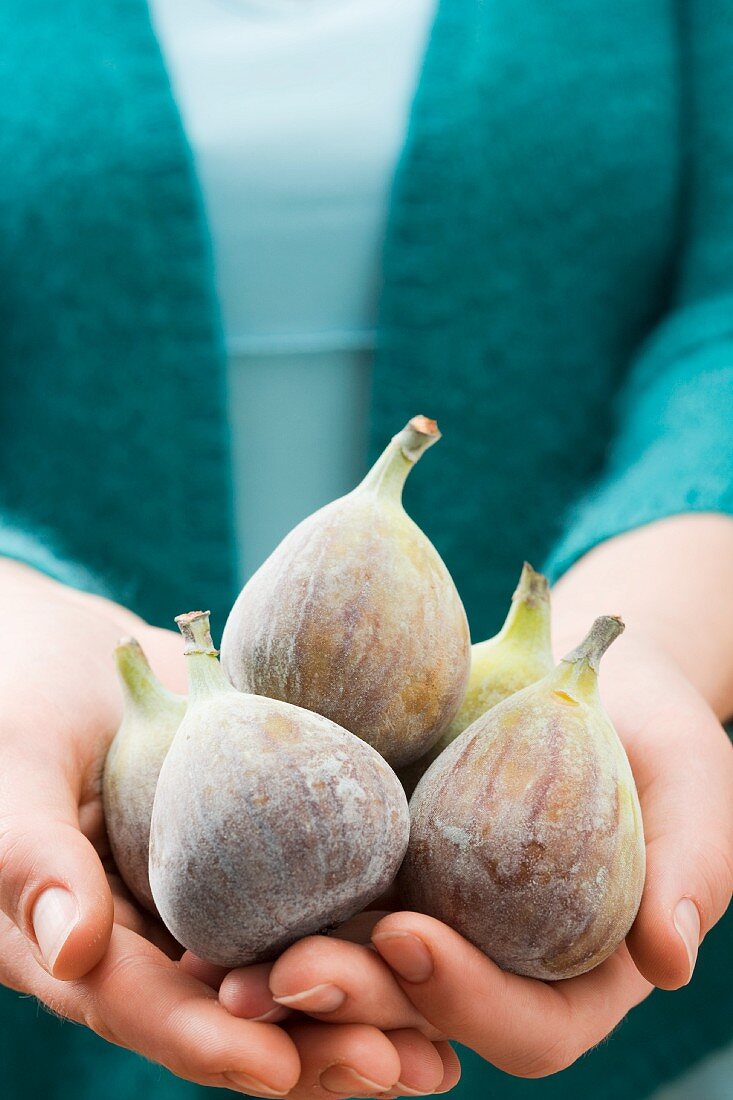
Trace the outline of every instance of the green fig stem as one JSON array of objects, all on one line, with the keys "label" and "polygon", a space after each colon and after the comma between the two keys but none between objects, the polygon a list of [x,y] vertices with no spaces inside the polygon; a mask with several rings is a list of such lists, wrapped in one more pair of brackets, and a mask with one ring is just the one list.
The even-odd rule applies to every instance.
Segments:
[{"label": "green fig stem", "polygon": [[597,696],[597,678],[601,659],[611,644],[624,631],[625,625],[619,616],[601,616],[595,620],[589,632],[580,644],[565,657],[561,661],[553,675],[562,686],[594,698]]},{"label": "green fig stem", "polygon": [[410,420],[404,429],[395,435],[355,491],[360,492],[373,492],[385,499],[390,499],[395,503],[400,503],[405,481],[410,471],[426,450],[442,437],[435,421],[419,414]]},{"label": "green fig stem", "polygon": [[222,692],[234,690],[225,675],[218,660],[218,651],[213,645],[210,630],[209,611],[194,611],[176,617],[176,622],[184,639],[184,655],[187,659],[190,699],[194,703]]},{"label": "green fig stem", "polygon": [[172,702],[179,702],[182,698],[164,687],[153,672],[142,648],[135,638],[123,637],[115,648],[115,659],[120,680],[123,690],[125,708],[134,708],[150,712],[157,711],[160,706]]},{"label": "green fig stem", "polygon": [[525,561],[517,588],[513,594],[510,610],[498,636],[497,640],[529,647],[536,651],[544,648],[549,660],[551,652],[551,622],[549,586],[546,577],[536,571]]}]

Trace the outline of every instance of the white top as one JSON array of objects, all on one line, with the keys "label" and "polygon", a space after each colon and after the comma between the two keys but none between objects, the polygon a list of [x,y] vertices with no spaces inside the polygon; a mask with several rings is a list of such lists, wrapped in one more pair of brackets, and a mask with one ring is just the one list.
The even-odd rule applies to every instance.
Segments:
[{"label": "white top", "polygon": [[380,257],[389,193],[433,10],[433,0],[171,0],[150,0],[150,7],[199,174],[212,235],[217,280],[230,363],[230,396],[237,524],[243,578],[250,574],[302,516],[351,488],[364,471],[370,363],[379,288]]}]

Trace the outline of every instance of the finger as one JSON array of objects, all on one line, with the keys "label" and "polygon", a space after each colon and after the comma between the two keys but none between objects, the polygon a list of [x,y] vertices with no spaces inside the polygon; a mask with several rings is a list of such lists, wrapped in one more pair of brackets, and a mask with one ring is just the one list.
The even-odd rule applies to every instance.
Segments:
[{"label": "finger", "polygon": [[396,1085],[391,1091],[391,1095],[402,1096],[424,1095],[434,1093],[441,1087],[445,1074],[444,1063],[440,1053],[432,1042],[420,1033],[412,1029],[388,1030],[386,1034],[398,1054],[400,1061],[400,1077]]},{"label": "finger", "polygon": [[434,1044],[441,1058],[443,1066],[443,1077],[435,1093],[444,1093],[453,1089],[458,1083],[461,1077],[461,1065],[457,1054],[449,1042],[441,1041]]},{"label": "finger", "polygon": [[[437,1086],[429,1090],[437,1095],[451,1091],[459,1082],[461,1075],[461,1068],[459,1058],[448,1041],[440,1041],[430,1044],[441,1060],[442,1076]],[[417,1089],[406,1090],[403,1083],[411,1078],[411,1071],[405,1069],[405,1057],[401,1056],[402,1067],[401,1074],[403,1087],[400,1091],[396,1088],[387,1093],[381,1094],[381,1100],[385,1100],[402,1095],[412,1095]],[[396,1032],[389,1032],[388,1034],[393,1043]]]},{"label": "finger", "polygon": [[224,976],[219,989],[219,1001],[233,1016],[256,1021],[280,1022],[292,1014],[288,1008],[275,1002],[270,991],[269,980],[272,963],[261,963],[231,971]]},{"label": "finger", "polygon": [[[0,940],[10,971],[2,974],[14,988],[33,994],[59,1014],[86,1025],[106,1040],[139,1053],[184,1078],[202,1084],[279,1097],[293,1089],[301,1072],[297,1051],[290,1037],[275,1025],[234,1019],[218,1002],[215,992],[185,973],[154,946],[127,929],[115,926],[106,955],[93,972],[78,981],[59,982],[35,964],[27,951],[25,958],[4,927]],[[16,941],[22,939],[15,929]]]},{"label": "finger", "polygon": [[223,980],[231,972],[228,968],[207,962],[189,951],[185,951],[178,962],[181,970],[215,990],[219,990]]},{"label": "finger", "polygon": [[[275,1003],[330,1022],[363,1023],[382,1029],[415,1028],[431,1039],[443,1038],[424,1018],[398,984],[389,968],[371,947],[325,937],[313,936],[298,942],[286,951],[273,965],[269,978],[269,986]],[[228,979],[233,985],[236,971]]]},{"label": "finger", "polygon": [[451,928],[426,915],[404,912],[385,917],[375,929],[372,941],[420,1012],[440,1032],[464,1044],[507,1073],[536,1078],[566,1067],[614,1028],[630,1008],[646,997],[652,988],[637,971],[625,947],[588,975],[552,984],[505,973]]},{"label": "finger", "polygon": [[[673,713],[656,714],[629,746],[629,754],[640,794],[647,847],[647,872],[640,910],[627,942],[639,970],[658,987],[675,989],[691,980],[700,941],[730,904],[733,869],[733,746],[715,718],[697,698],[688,712],[676,705]],[[690,751],[691,735],[694,731],[694,752]]]},{"label": "finger", "polygon": [[61,769],[39,767],[31,773],[7,773],[0,787],[0,908],[26,936],[38,958],[51,975],[64,980],[80,977],[93,968],[104,955],[111,932],[113,917],[112,895],[100,860],[92,845],[80,831],[76,799]]},{"label": "finger", "polygon": [[401,1063],[397,1051],[389,1038],[376,1028],[354,1024],[334,1024],[325,1025],[312,1021],[297,1021],[288,1026],[288,1032],[298,1050],[302,1069],[297,1091],[320,1100],[333,1100],[333,1096],[371,1096],[391,1090],[400,1079]]}]

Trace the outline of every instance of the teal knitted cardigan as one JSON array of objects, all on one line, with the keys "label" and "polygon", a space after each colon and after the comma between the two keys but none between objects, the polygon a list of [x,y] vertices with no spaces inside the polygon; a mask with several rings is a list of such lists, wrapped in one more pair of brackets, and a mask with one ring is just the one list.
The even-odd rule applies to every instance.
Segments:
[{"label": "teal knitted cardigan", "polygon": [[[371,429],[375,448],[417,410],[440,418],[445,442],[409,485],[408,506],[442,552],[461,589],[476,638],[496,630],[523,557],[546,563],[554,576],[604,538],[677,512],[733,510],[733,71],[733,8],[722,0],[512,0],[442,0],[437,14],[394,187],[385,252],[381,326]],[[189,606],[212,605],[217,631],[235,594],[224,360],[207,233],[197,182],[144,0],[7,0],[0,8],[0,372],[0,551],[75,585],[108,592],[160,624]],[[729,976],[731,921],[707,938],[694,983],[680,994],[654,994],[605,1045],[563,1075],[541,1082],[514,1081],[469,1057],[459,1095],[641,1097],[729,1037],[733,1006]],[[5,992],[0,997],[0,1091],[16,1100],[123,1099],[144,1088],[157,1098],[191,1096],[200,1091]]]}]

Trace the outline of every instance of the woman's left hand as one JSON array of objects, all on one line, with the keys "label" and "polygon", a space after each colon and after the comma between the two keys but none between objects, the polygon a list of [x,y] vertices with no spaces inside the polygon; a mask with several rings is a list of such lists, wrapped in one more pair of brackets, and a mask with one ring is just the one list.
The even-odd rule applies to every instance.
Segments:
[{"label": "woman's left hand", "polygon": [[[399,911],[380,918],[371,932],[371,947],[334,938],[311,937],[291,947],[264,976],[276,1003],[336,1025],[365,1024],[389,1032],[407,1028],[431,1041],[458,1040],[507,1073],[537,1078],[563,1069],[605,1037],[655,986],[674,990],[690,981],[700,941],[727,908],[733,885],[733,748],[713,712],[660,645],[630,630],[606,655],[601,675],[601,695],[629,755],[642,805],[647,848],[647,876],[641,908],[626,943],[598,968],[572,980],[548,983],[505,973],[451,928],[425,915]],[[248,1016],[252,997],[269,998],[262,976],[244,970],[231,972],[223,981],[219,998],[234,1015]],[[389,1095],[407,1094],[404,1088],[390,1091]],[[578,639],[563,638],[569,649]]]}]

